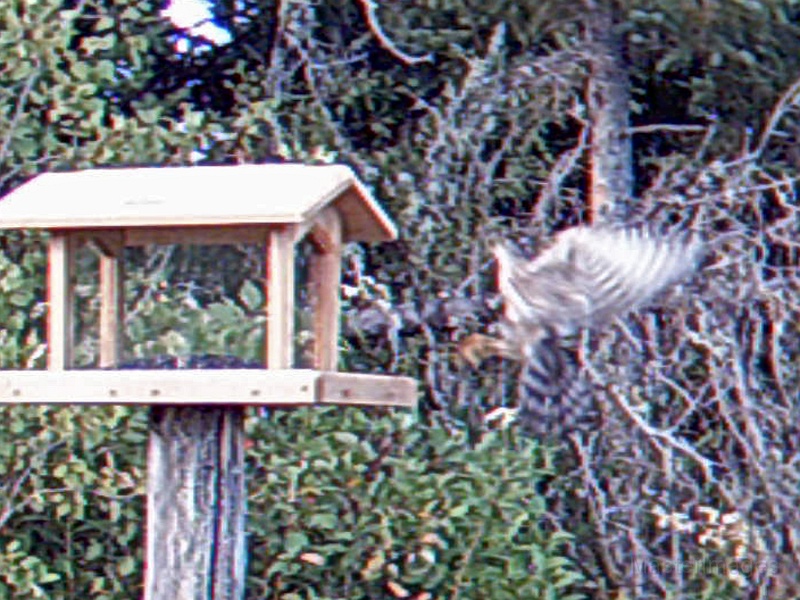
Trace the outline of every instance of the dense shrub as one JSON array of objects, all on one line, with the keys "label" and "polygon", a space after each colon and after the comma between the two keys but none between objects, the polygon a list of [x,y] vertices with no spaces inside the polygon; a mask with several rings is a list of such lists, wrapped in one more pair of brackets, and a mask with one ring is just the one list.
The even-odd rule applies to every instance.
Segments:
[{"label": "dense shrub", "polygon": [[399,589],[416,598],[569,598],[571,586],[582,579],[562,550],[572,541],[569,533],[555,530],[545,519],[546,507],[538,487],[553,474],[546,450],[533,441],[519,438],[509,431],[490,431],[473,446],[465,443],[465,434],[437,427],[426,428],[409,413],[388,417],[357,409],[277,413],[269,420],[253,423],[251,519],[251,598],[356,598],[404,597]]},{"label": "dense shrub", "polygon": [[3,426],[0,430],[0,486],[3,492],[3,503],[0,515],[0,598],[137,598],[142,582],[141,561],[144,509],[144,461],[147,435],[145,410],[119,406],[99,407],[3,406],[0,410]]}]

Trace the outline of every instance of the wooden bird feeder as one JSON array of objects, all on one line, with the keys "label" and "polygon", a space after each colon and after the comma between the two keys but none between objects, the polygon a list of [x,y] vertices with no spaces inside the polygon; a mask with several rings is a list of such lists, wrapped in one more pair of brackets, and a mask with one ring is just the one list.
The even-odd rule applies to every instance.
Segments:
[{"label": "wooden bird feeder", "polygon": [[[7,229],[43,229],[50,232],[48,251],[48,370],[0,372],[0,403],[99,403],[152,405],[148,455],[146,576],[144,597],[149,600],[242,599],[245,571],[244,407],[331,404],[414,407],[417,383],[406,377],[337,373],[342,244],[352,241],[380,242],[396,239],[396,227],[349,168],[338,165],[269,164],[263,165],[103,169],[39,175],[0,200],[0,227]],[[164,370],[117,370],[123,347],[124,293],[123,248],[153,244],[242,244],[261,244],[265,249],[266,344],[264,369]],[[87,241],[100,251],[99,369],[73,369],[75,316],[75,253]],[[314,303],[314,369],[293,369],[295,294],[295,245],[307,238],[314,248],[309,267],[309,295]]]}]

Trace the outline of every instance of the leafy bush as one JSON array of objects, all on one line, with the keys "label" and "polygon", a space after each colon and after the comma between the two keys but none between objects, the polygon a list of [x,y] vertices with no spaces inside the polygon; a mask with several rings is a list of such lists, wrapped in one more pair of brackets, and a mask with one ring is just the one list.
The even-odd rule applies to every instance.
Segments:
[{"label": "leafy bush", "polygon": [[5,245],[13,246],[0,253],[0,367],[8,368],[19,367],[33,367],[42,364],[45,348],[43,331],[46,308],[44,302],[44,278],[45,256],[42,250],[42,234],[28,236],[12,235],[4,240]]},{"label": "leafy bush", "polygon": [[0,512],[0,598],[138,598],[142,580],[141,564],[142,524],[144,516],[143,481],[146,433],[146,411],[122,406],[93,407],[3,406],[0,411],[4,425],[0,430],[0,487],[3,491],[3,503]]},{"label": "leafy bush", "polygon": [[488,432],[472,448],[461,433],[438,427],[425,428],[407,412],[389,418],[356,409],[278,413],[271,420],[253,422],[250,457],[253,467],[249,528],[252,533],[250,559],[250,598],[378,598],[382,597],[537,598],[578,598],[568,590],[582,578],[562,552],[572,539],[567,533],[550,531],[543,520],[546,505],[536,486],[553,475],[545,448],[505,431]]}]

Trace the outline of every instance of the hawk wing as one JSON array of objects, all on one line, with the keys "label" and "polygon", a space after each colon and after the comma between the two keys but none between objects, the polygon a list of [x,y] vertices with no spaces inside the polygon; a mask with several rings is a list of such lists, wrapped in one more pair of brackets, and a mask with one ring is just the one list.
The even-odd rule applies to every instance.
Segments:
[{"label": "hawk wing", "polygon": [[503,246],[495,249],[498,265],[498,287],[504,299],[506,318],[513,327],[532,330],[547,326],[561,335],[567,335],[579,328],[601,326],[647,301],[695,269],[699,252],[699,244],[671,238],[658,238],[639,230],[575,227],[560,234],[553,245],[533,260],[524,259]]}]

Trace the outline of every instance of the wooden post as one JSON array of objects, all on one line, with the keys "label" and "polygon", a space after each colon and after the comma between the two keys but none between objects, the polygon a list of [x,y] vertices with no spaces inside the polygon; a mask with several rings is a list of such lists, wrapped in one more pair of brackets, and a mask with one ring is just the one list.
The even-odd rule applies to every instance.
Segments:
[{"label": "wooden post", "polygon": [[49,370],[64,370],[73,367],[75,302],[74,297],[74,271],[76,239],[68,231],[52,231],[48,246],[48,285],[47,289],[48,309],[48,343],[47,364]]},{"label": "wooden post", "polygon": [[342,232],[340,216],[333,208],[329,207],[317,218],[317,223],[310,233],[316,251],[310,258],[310,286],[313,291],[311,295],[315,303],[314,310],[314,368],[327,371],[336,371],[338,364],[338,343],[340,320],[340,297],[342,246]]},{"label": "wooden post", "polygon": [[117,366],[121,357],[124,334],[124,266],[123,259],[124,245],[123,232],[120,230],[107,233],[92,239],[100,252],[99,262],[100,278],[99,368],[109,368]]},{"label": "wooden post", "polygon": [[244,409],[239,407],[152,406],[148,458],[148,494],[145,600],[240,600],[244,597],[246,564],[245,525],[246,497],[244,475]]},{"label": "wooden post", "polygon": [[266,346],[265,356],[267,368],[293,368],[294,298],[294,231],[289,227],[271,229],[267,234],[266,263],[266,305],[267,319],[265,340]]}]

